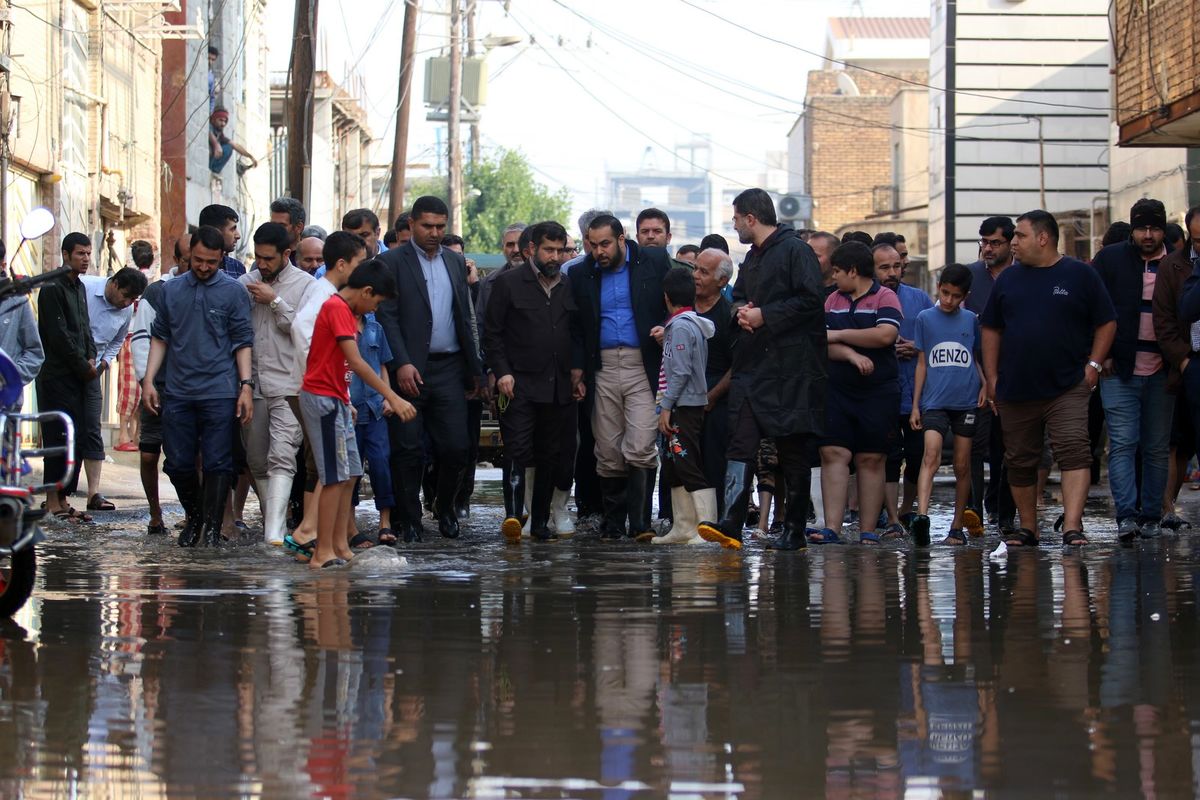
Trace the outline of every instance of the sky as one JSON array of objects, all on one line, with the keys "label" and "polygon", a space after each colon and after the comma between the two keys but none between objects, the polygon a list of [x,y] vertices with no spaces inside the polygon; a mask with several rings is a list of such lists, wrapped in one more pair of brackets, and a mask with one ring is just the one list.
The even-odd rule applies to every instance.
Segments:
[{"label": "sky", "polygon": [[[709,169],[725,175],[766,170],[769,151],[786,151],[786,137],[802,106],[807,71],[823,67],[820,59],[796,48],[822,53],[829,16],[926,16],[929,0],[610,0],[604,3],[564,0],[478,0],[477,36],[521,36],[522,44],[488,51],[489,89],[480,125],[484,153],[499,146],[522,151],[540,180],[551,189],[568,188],[575,211],[606,203],[605,170],[687,169],[692,165],[675,157],[676,146],[699,139],[711,140]],[[391,160],[404,6],[399,0],[320,0],[318,66],[340,82],[361,84],[372,133],[377,140],[373,164]],[[428,122],[423,102],[424,60],[449,48],[446,0],[421,0],[408,163],[432,165],[445,157],[445,123]],[[291,31],[294,0],[267,0],[267,30]],[[291,36],[271,37],[268,63],[271,71],[287,73]]]}]

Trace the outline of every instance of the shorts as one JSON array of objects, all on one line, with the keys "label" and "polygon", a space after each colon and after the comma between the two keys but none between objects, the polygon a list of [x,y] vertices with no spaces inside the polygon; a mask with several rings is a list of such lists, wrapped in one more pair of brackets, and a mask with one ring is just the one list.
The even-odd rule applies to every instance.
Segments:
[{"label": "shorts", "polygon": [[825,434],[820,441],[821,446],[841,447],[850,450],[852,454],[867,453],[889,454],[895,446],[899,433],[897,422],[897,411],[900,402],[898,389],[893,386],[871,394],[862,395],[846,393],[831,383],[827,385]]},{"label": "shorts", "polygon": [[980,423],[980,418],[986,411],[974,409],[970,410],[952,410],[932,409],[921,413],[922,429],[929,431],[933,431],[939,434],[944,438],[951,432],[957,437],[974,438],[975,434]]},{"label": "shorts", "polygon": [[340,483],[363,474],[362,464],[358,450],[350,405],[338,398],[313,394],[302,390],[299,396],[302,419],[314,457],[319,483],[324,486]]},{"label": "shorts", "polygon": [[142,407],[140,411],[139,434],[139,451],[157,456],[162,452],[163,435],[162,420],[161,414],[155,414]]},{"label": "shorts", "polygon": [[1092,460],[1087,424],[1089,399],[1091,391],[1086,382],[1082,381],[1056,397],[1022,402],[1001,401],[996,404],[1002,422],[1005,448],[1005,462],[1008,468],[1009,484],[1014,487],[1026,487],[1035,485],[1039,468],[1046,462],[1047,440],[1054,457],[1064,471],[1090,469]]}]

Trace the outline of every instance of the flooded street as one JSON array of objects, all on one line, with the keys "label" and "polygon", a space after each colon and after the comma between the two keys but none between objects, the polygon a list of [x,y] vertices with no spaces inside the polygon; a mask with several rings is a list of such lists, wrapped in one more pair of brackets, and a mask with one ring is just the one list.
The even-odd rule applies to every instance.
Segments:
[{"label": "flooded street", "polygon": [[[1200,531],[1119,549],[1106,502],[1094,499],[1086,522],[1094,543],[1081,555],[1064,555],[1051,531],[1038,551],[1013,552],[1003,564],[988,561],[995,537],[962,549],[834,546],[778,555],[751,543],[743,552],[603,543],[586,532],[556,543],[505,548],[498,536],[499,508],[478,506],[462,540],[450,542],[428,532],[424,543],[405,548],[406,567],[389,551],[363,554],[348,568],[313,573],[262,544],[216,552],[179,550],[172,538],[149,540],[135,511],[89,529],[52,529],[39,551],[39,584],[27,608],[0,629],[0,797],[638,797],[1195,796],[1200,785]],[[1183,515],[1200,520],[1200,494],[1184,489]],[[934,533],[945,533],[946,508],[934,517]]]}]

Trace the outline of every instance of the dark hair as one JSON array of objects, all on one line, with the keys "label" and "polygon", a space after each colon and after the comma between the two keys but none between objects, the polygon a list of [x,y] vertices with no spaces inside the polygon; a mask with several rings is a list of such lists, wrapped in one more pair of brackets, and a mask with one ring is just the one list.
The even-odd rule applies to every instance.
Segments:
[{"label": "dark hair", "polygon": [[198,245],[224,253],[225,241],[224,235],[219,229],[209,225],[200,225],[192,235],[190,245],[193,249]]},{"label": "dark hair", "polygon": [[410,220],[411,216],[409,212],[406,211],[399,214],[396,219],[393,228],[394,231],[399,232],[410,230]]},{"label": "dark hair", "polygon": [[89,237],[85,234],[78,232],[70,232],[63,237],[61,249],[64,254],[71,255],[76,247],[92,247],[92,243]]},{"label": "dark hair", "polygon": [[398,242],[398,232],[394,229],[389,229],[384,233],[383,242],[385,247],[390,247]]},{"label": "dark hair", "polygon": [[588,225],[588,231],[601,229],[606,227],[610,229],[613,235],[618,237],[624,235],[624,228],[620,221],[614,216],[610,214],[602,214],[595,217]]},{"label": "dark hair", "polygon": [[729,246],[727,241],[724,236],[716,233],[710,233],[702,238],[699,246],[701,250],[712,248],[716,248],[728,254],[729,252]]},{"label": "dark hair", "polygon": [[150,267],[154,261],[154,253],[153,246],[148,242],[144,240],[135,240],[130,246],[132,260],[137,267],[143,269]]},{"label": "dark hair", "polygon": [[690,253],[698,255],[701,251],[701,248],[695,245],[689,244],[685,244],[676,249],[676,257]]},{"label": "dark hair", "polygon": [[802,240],[807,241],[816,230],[811,228],[800,228],[796,230],[797,236],[799,236]]},{"label": "dark hair", "polygon": [[887,249],[896,250],[894,243],[880,242],[871,246],[871,251],[872,255],[879,251]]},{"label": "dark hair", "polygon": [[980,226],[979,231],[979,236],[987,236],[998,231],[1009,243],[1013,238],[1015,230],[1015,226],[1012,219],[1006,216],[995,216],[984,219]]},{"label": "dark hair", "polygon": [[670,220],[667,214],[658,208],[651,207],[643,210],[637,216],[635,224],[635,230],[639,230],[642,222],[648,219],[659,219],[663,221],[666,232],[670,234]]},{"label": "dark hair", "polygon": [[267,222],[259,226],[253,236],[254,245],[267,245],[274,246],[279,253],[289,250],[292,245],[291,235],[286,226],[281,223]]},{"label": "dark hair", "polygon": [[418,219],[424,214],[429,213],[438,216],[449,216],[449,210],[445,202],[436,196],[428,195],[417,198],[412,207],[410,221]]},{"label": "dark hair", "polygon": [[853,268],[859,277],[874,278],[875,272],[873,254],[867,245],[859,241],[852,241],[839,245],[832,254],[830,259],[832,267],[847,271]]},{"label": "dark hair", "polygon": [[695,280],[690,270],[680,267],[668,269],[662,280],[662,286],[664,294],[671,304],[676,307],[693,306],[695,302]]},{"label": "dark hair", "polygon": [[1026,212],[1018,217],[1016,221],[1028,221],[1036,234],[1041,233],[1047,233],[1053,242],[1057,243],[1059,239],[1059,226],[1053,215],[1046,211],[1039,209]]},{"label": "dark hair", "polygon": [[180,248],[180,242],[183,237],[177,237],[174,244],[173,250],[174,258],[177,264],[182,258],[182,252]]},{"label": "dark hair", "polygon": [[202,209],[199,216],[199,226],[203,227],[207,226],[215,228],[219,230],[225,227],[228,222],[239,222],[239,215],[231,208],[225,205],[213,204]]},{"label": "dark hair", "polygon": [[765,190],[758,188],[752,188],[743,191],[734,198],[733,203],[734,209],[739,213],[745,215],[752,215],[761,223],[765,225],[777,225],[777,219],[774,205],[770,196]]},{"label": "dark hair", "polygon": [[874,246],[874,241],[868,233],[861,231],[849,231],[842,235],[841,243],[858,242],[869,248]]},{"label": "dark hair", "polygon": [[366,251],[366,242],[362,237],[356,234],[344,231],[334,231],[329,234],[324,243],[322,253],[323,261],[328,269],[332,269],[339,260],[351,261],[357,253]]},{"label": "dark hair", "polygon": [[[446,247],[457,245],[461,246],[465,249],[465,242],[463,237],[453,234],[446,234],[441,241],[441,246]],[[392,230],[393,238],[396,234]]]},{"label": "dark hair", "polygon": [[210,45],[208,48],[208,55],[219,56],[219,51],[217,47]]},{"label": "dark hair", "polygon": [[529,226],[522,229],[518,239],[518,252],[524,254],[527,247],[529,247],[532,242],[532,230]]},{"label": "dark hair", "polygon": [[1108,228],[1102,238],[1101,246],[1105,247],[1110,245],[1127,241],[1131,238],[1132,232],[1132,227],[1128,222],[1122,221],[1114,221]]},{"label": "dark hair", "polygon": [[0,261],[3,261],[6,257],[7,254],[5,242],[0,238]]},{"label": "dark hair", "polygon": [[903,237],[893,232],[881,232],[875,235],[873,242],[873,246],[885,245],[894,247],[898,243],[903,243]]},{"label": "dark hair", "polygon": [[126,297],[138,297],[143,294],[148,284],[147,278],[139,269],[132,267],[124,267],[109,278]]},{"label": "dark hair", "polygon": [[387,265],[381,259],[373,257],[364,261],[357,266],[351,274],[346,284],[347,288],[356,289],[371,288],[375,295],[389,299],[396,297],[397,291],[396,281]]},{"label": "dark hair", "polygon": [[531,243],[535,248],[540,247],[543,242],[548,241],[566,243],[567,233],[563,225],[553,220],[537,223],[528,228],[523,234],[528,233]]},{"label": "dark hair", "polygon": [[305,208],[299,200],[289,197],[279,197],[270,204],[269,209],[271,213],[287,213],[290,225],[303,225],[306,221],[307,217]]},{"label": "dark hair", "polygon": [[341,226],[343,230],[351,230],[360,228],[365,224],[369,225],[372,230],[377,230],[380,226],[379,220],[376,214],[370,210],[365,208],[360,208],[346,212],[341,221]]},{"label": "dark hair", "polygon": [[1194,219],[1200,216],[1200,205],[1196,205],[1188,209],[1185,216],[1185,225],[1189,230],[1190,235],[1190,227]]},{"label": "dark hair", "polygon": [[966,292],[970,291],[973,280],[973,276],[969,268],[959,263],[954,263],[947,266],[942,270],[938,280],[938,284],[949,284]]},{"label": "dark hair", "polygon": [[1181,226],[1176,223],[1168,223],[1164,233],[1164,237],[1170,250],[1176,249],[1183,240],[1187,238],[1187,235]]},{"label": "dark hair", "polygon": [[827,231],[822,231],[818,230],[811,234],[808,240],[809,244],[819,239],[826,239],[830,241],[832,246],[835,247],[841,243],[837,236]]}]

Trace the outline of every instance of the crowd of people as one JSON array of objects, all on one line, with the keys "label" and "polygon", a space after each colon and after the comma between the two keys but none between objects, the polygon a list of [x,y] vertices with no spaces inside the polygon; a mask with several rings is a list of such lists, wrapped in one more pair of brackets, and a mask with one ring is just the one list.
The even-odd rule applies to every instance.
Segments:
[{"label": "crowd of people", "polygon": [[[160,280],[146,281],[154,250],[142,241],[132,246],[134,264],[106,277],[88,275],[93,245],[85,234],[68,233],[61,242],[66,275],[40,290],[35,319],[27,303],[8,301],[0,310],[0,343],[27,383],[36,379],[39,409],[64,411],[76,425],[75,452],[87,485],[85,511],[72,507],[79,469],[47,501],[47,513],[70,525],[115,507],[102,493],[101,377],[118,363],[122,443],[136,441],[153,536],[168,534],[158,494],[159,459],[185,511],[177,542],[212,547],[251,535],[241,516],[251,488],[259,499],[264,539],[318,568],[345,564],[359,548],[420,542],[427,511],[441,536],[455,540],[470,513],[483,410],[497,414],[502,441],[503,539],[511,544],[570,535],[582,521],[603,539],[742,548],[749,522],[768,548],[788,550],[843,542],[853,528],[864,546],[901,538],[929,547],[931,490],[948,444],[955,478],[955,514],[942,543],[961,546],[993,524],[1008,547],[1039,545],[1038,505],[1053,462],[1061,471],[1063,545],[1085,545],[1084,502],[1098,476],[1101,430],[1108,428],[1109,480],[1122,544],[1182,525],[1174,506],[1200,427],[1200,361],[1200,207],[1172,226],[1161,201],[1140,199],[1089,264],[1061,255],[1055,217],[1041,210],[981,222],[978,261],[938,269],[934,298],[906,281],[908,243],[897,233],[835,235],[779,223],[769,193],[749,188],[733,201],[733,226],[748,251],[737,271],[723,235],[670,251],[670,219],[658,208],[641,211],[631,237],[611,212],[590,209],[578,220],[578,240],[558,222],[512,223],[502,236],[505,266],[481,276],[458,236],[447,234],[448,208],[438,197],[423,196],[384,233],[373,211],[351,210],[334,233],[310,224],[302,203],[283,197],[271,204],[271,219],[254,230],[251,269],[232,256],[240,239],[236,210],[213,204],[177,240]],[[360,531],[354,512],[365,471],[380,515],[377,530]],[[65,431],[45,425],[44,445],[62,444]],[[65,471],[64,458],[46,458],[48,477]]]}]

